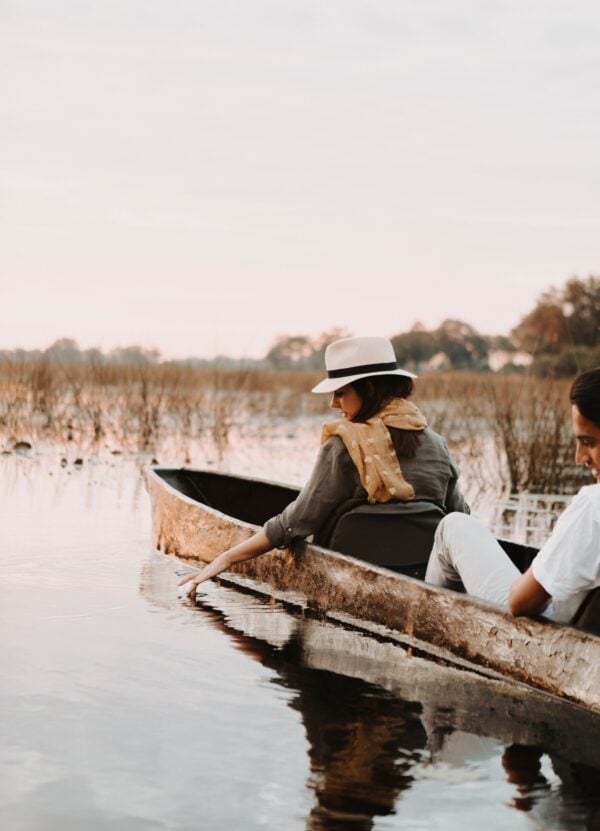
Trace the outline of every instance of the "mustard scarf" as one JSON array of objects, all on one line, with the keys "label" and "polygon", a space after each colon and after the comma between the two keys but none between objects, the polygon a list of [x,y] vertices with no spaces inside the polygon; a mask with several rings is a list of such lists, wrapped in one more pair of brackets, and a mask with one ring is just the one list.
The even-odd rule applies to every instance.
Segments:
[{"label": "mustard scarf", "polygon": [[330,436],[337,435],[342,439],[359,474],[361,483],[367,492],[369,503],[386,502],[391,500],[410,501],[416,496],[413,487],[404,479],[400,466],[387,426],[408,430],[421,431],[427,427],[426,419],[412,402],[399,398],[394,398],[365,423],[357,423],[346,420],[329,422],[323,425],[321,436],[321,443],[326,442]]}]

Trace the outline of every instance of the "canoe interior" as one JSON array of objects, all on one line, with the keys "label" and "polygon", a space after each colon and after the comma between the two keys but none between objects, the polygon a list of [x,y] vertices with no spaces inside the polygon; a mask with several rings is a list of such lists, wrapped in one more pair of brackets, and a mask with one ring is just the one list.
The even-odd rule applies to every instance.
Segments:
[{"label": "canoe interior", "polygon": [[181,469],[155,469],[154,472],[176,490],[191,499],[242,521],[261,526],[271,517],[278,514],[298,496],[299,489],[254,479],[204,471]]},{"label": "canoe interior", "polygon": [[[207,471],[179,468],[154,468],[154,472],[169,485],[190,499],[215,509],[231,517],[260,527],[271,517],[278,514],[299,495],[299,489],[277,483]],[[500,538],[499,543],[520,570],[525,571],[531,563],[537,552],[536,548]],[[424,577],[424,572],[413,576]]]}]

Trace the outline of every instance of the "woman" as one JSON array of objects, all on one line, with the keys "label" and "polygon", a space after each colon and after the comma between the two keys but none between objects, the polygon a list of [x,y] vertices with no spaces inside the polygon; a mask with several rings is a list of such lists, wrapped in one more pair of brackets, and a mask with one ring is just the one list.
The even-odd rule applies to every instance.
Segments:
[{"label": "woman", "polygon": [[325,544],[338,518],[356,505],[373,502],[424,500],[437,503],[446,511],[469,511],[468,507],[458,488],[458,471],[451,459],[445,441],[428,427],[425,419],[416,406],[407,400],[414,388],[413,374],[398,367],[391,341],[381,337],[344,338],[329,345],[325,354],[327,378],[312,390],[316,393],[332,393],[331,407],[340,411],[343,419],[324,424],[321,438],[322,446],[310,479],[297,498],[279,515],[268,520],[263,529],[249,539],[225,552],[200,571],[181,580],[180,585],[191,582],[187,594],[193,596],[198,585],[227,569],[234,563],[249,559],[273,549],[291,546],[297,540],[313,536],[316,542]]},{"label": "woman", "polygon": [[576,443],[576,462],[588,469],[597,483],[582,488],[559,518],[551,535],[525,573],[520,574],[488,529],[470,517],[451,515],[444,518],[437,529],[425,581],[440,586],[451,586],[453,582],[461,579],[468,594],[502,605],[515,615],[535,615],[543,612],[547,617],[560,622],[573,622],[591,592],[600,586],[600,367],[580,374],[573,383],[570,392],[572,425]]}]

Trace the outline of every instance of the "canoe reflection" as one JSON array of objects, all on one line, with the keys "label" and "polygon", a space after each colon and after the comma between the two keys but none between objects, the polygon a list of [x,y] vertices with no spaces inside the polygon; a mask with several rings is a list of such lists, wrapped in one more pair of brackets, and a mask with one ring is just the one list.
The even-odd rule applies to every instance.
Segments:
[{"label": "canoe reflection", "polygon": [[[552,767],[562,782],[579,777],[578,817],[597,819],[598,774],[600,769],[600,716],[527,688],[409,655],[396,644],[317,619],[289,612],[278,603],[269,604],[265,599],[212,583],[205,585],[195,604],[203,620],[227,634],[234,647],[274,672],[273,682],[295,693],[287,703],[300,713],[306,731],[310,771],[307,784],[316,798],[305,824],[309,831],[372,830],[376,818],[398,812],[403,799],[415,782],[435,771],[436,764],[457,771],[470,759],[498,759],[503,744],[502,764],[508,782],[516,786],[512,807],[535,814],[544,806],[553,819],[564,814],[565,806],[543,774],[540,759],[549,753]],[[172,562],[159,555],[147,564],[140,589],[153,602],[173,604],[173,589],[166,578]],[[586,785],[595,781],[595,791]]]},{"label": "canoe reflection", "polygon": [[512,800],[512,806],[521,811],[531,813],[535,819],[552,819],[554,828],[582,828],[591,831],[600,828],[600,772],[597,768],[586,765],[574,763],[556,756],[550,756],[552,771],[560,780],[560,787],[553,792],[551,784],[542,772],[542,759],[544,752],[541,748],[524,746],[516,744],[506,748],[502,756],[502,765],[506,773],[508,781],[516,786],[517,791]]},{"label": "canoe reflection", "polygon": [[[518,789],[512,803],[514,809],[563,820],[569,828],[568,806],[576,803],[579,819],[585,818],[584,829],[597,828],[600,775],[598,762],[598,717],[549,697],[525,689],[523,701],[514,687],[474,676],[469,694],[468,674],[412,657],[405,688],[411,688],[418,701],[393,694],[359,677],[334,672],[344,663],[348,673],[365,672],[366,678],[373,678],[373,669],[347,646],[361,641],[361,635],[317,621],[284,614],[260,614],[264,601],[252,599],[259,607],[253,612],[235,590],[222,589],[196,601],[196,607],[211,618],[213,624],[234,637],[237,648],[277,673],[275,682],[298,693],[289,704],[301,714],[309,746],[310,773],[307,784],[317,799],[307,819],[307,831],[371,831],[376,817],[396,813],[399,800],[417,779],[415,772],[459,754],[465,762],[471,755],[497,753],[496,744],[481,736],[493,736],[510,741],[501,757],[507,780]],[[541,757],[549,752],[552,769],[561,780],[560,795],[555,794],[541,772]],[[454,707],[439,703],[450,686],[454,684]],[[557,748],[569,758],[555,755]],[[457,673],[464,683],[457,687]],[[592,759],[594,766],[580,763]],[[542,740],[544,748],[532,743]]]},{"label": "canoe reflection", "polygon": [[280,683],[299,691],[291,705],[301,713],[309,745],[310,775],[308,784],[315,792],[316,804],[311,813],[308,825],[310,829],[332,829],[337,827],[371,829],[373,817],[392,813],[398,797],[413,781],[410,769],[421,755],[414,752],[426,748],[427,732],[418,717],[419,706],[399,699],[358,679],[348,678],[326,671],[308,671],[299,663],[302,659],[301,635],[297,632],[278,657],[286,663],[274,665],[280,675]]},{"label": "canoe reflection", "polygon": [[527,812],[531,811],[535,803],[537,793],[541,790],[550,790],[550,785],[546,777],[542,775],[541,766],[542,750],[538,748],[519,745],[515,744],[507,747],[504,751],[502,757],[502,765],[507,775],[507,780],[517,788],[516,794],[513,798],[512,803],[515,808]]},{"label": "canoe reflection", "polygon": [[233,635],[236,647],[278,674],[274,682],[297,693],[288,704],[301,714],[309,746],[310,773],[307,785],[315,793],[316,803],[307,821],[307,828],[313,831],[341,829],[368,831],[373,827],[373,817],[391,814],[402,791],[409,787],[413,780],[410,770],[421,757],[427,746],[427,732],[419,717],[420,704],[405,701],[360,679],[345,677],[331,671],[311,669],[305,666],[302,626],[290,632],[286,641],[276,646],[262,639],[239,633],[225,612],[214,608],[214,600],[198,599],[197,606],[215,625]]}]

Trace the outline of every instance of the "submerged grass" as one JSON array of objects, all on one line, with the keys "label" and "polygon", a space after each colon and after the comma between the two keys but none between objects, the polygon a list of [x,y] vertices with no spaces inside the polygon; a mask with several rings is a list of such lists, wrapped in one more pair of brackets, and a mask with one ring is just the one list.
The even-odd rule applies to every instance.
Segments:
[{"label": "submerged grass", "polygon": [[[0,362],[0,444],[8,451],[18,442],[70,444],[89,449],[108,447],[116,451],[141,451],[157,455],[167,446],[177,445],[188,463],[195,442],[210,441],[219,452],[227,448],[233,430],[241,436],[258,422],[266,425],[303,417],[328,417],[328,396],[316,396],[307,392],[319,380],[322,373],[252,369],[226,369],[172,365],[60,364],[44,360],[33,362]],[[573,462],[573,444],[569,427],[568,382],[523,376],[452,372],[427,375],[419,379],[416,400],[428,418],[430,425],[444,436],[460,464],[469,471],[471,493],[572,493],[583,481]]]}]

